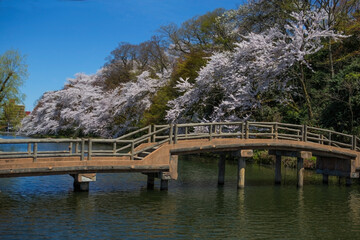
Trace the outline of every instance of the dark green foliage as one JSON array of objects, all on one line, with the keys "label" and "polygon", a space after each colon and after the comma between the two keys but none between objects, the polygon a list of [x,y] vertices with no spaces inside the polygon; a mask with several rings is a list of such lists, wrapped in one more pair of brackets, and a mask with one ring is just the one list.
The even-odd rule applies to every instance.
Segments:
[{"label": "dark green foliage", "polygon": [[321,123],[326,127],[333,127],[338,131],[342,131],[354,134],[360,134],[360,112],[358,111],[360,108],[360,58],[355,58],[352,63],[339,72],[331,82],[330,80],[329,93],[329,97],[331,101],[325,108],[321,117]]}]

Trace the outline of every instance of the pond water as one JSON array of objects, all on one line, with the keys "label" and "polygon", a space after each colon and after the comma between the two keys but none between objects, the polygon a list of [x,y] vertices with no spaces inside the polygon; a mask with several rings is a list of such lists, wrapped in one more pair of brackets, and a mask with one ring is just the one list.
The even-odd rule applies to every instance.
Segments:
[{"label": "pond water", "polygon": [[225,185],[221,187],[217,186],[217,158],[194,155],[179,158],[179,180],[170,182],[168,191],[159,191],[159,181],[156,181],[155,190],[146,190],[146,176],[139,173],[97,174],[97,181],[90,183],[90,193],[73,193],[73,178],[67,175],[13,178],[0,178],[0,239],[7,239],[147,239],[151,238],[172,239],[351,239],[357,239],[360,233],[360,187],[357,183],[348,188],[343,184],[339,185],[336,178],[331,178],[328,187],[321,184],[321,176],[306,170],[303,190],[296,187],[296,172],[291,169],[283,169],[283,184],[279,186],[274,185],[274,167],[247,164],[246,170],[246,187],[242,190],[236,190],[236,162],[231,160],[226,161],[226,170]]}]

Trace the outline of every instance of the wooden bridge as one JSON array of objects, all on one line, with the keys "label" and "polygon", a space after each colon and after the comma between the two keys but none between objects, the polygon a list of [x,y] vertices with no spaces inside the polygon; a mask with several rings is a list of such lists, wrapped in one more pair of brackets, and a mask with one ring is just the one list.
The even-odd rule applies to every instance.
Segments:
[{"label": "wooden bridge", "polygon": [[[168,180],[177,178],[177,155],[205,152],[220,152],[218,184],[224,184],[225,164],[224,153],[231,152],[238,158],[238,187],[242,189],[245,185],[245,172],[246,158],[253,157],[253,150],[262,149],[269,150],[270,154],[276,156],[275,183],[281,183],[281,156],[288,156],[297,157],[297,179],[299,188],[303,186],[304,169],[303,164],[304,159],[316,156],[316,169],[317,173],[323,174],[323,180],[326,184],[329,176],[345,177],[348,183],[354,178],[359,178],[360,164],[360,140],[357,136],[349,135],[333,131],[302,125],[297,125],[272,122],[216,122],[212,123],[203,123],[156,125],[146,127],[114,139],[68,139],[0,139],[0,177],[10,177],[69,174],[74,177],[74,190],[89,190],[89,182],[96,180],[96,173],[107,172],[140,172],[148,175],[148,187],[153,188],[155,178],[161,179],[160,189],[167,189]],[[61,150],[49,150],[50,143],[56,146],[66,146]],[[11,150],[14,145],[19,145],[18,149],[24,149],[23,151]]]}]

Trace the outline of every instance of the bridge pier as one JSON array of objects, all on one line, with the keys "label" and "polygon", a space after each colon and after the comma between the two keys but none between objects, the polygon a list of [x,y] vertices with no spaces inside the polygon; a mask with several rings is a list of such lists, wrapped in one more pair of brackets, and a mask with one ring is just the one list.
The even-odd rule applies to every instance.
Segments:
[{"label": "bridge pier", "polygon": [[243,189],[245,186],[245,172],[246,162],[246,158],[249,158],[253,156],[253,150],[241,150],[237,152],[236,155],[238,158],[238,163],[237,182],[237,188],[239,189]]},{"label": "bridge pier", "polygon": [[351,186],[352,184],[352,179],[349,177],[351,176],[347,177],[346,178],[346,186]]},{"label": "bridge pier", "polygon": [[154,189],[155,173],[149,173],[145,174],[147,175],[147,189],[152,190]]},{"label": "bridge pier", "polygon": [[224,185],[225,173],[225,158],[226,156],[223,152],[222,154],[221,152],[219,161],[218,166],[218,185]]},{"label": "bridge pier", "polygon": [[281,183],[282,178],[281,169],[281,160],[282,156],[277,154],[276,156],[275,169],[275,184],[276,184],[280,185]]},{"label": "bridge pier", "polygon": [[299,188],[303,187],[304,173],[304,168],[303,164],[304,160],[312,157],[312,152],[302,151],[296,152],[298,151],[290,151],[276,150],[273,150],[269,151],[270,156],[271,155],[276,155],[275,177],[275,183],[280,183],[281,181],[281,156],[284,156],[297,157],[297,185]]},{"label": "bridge pier", "polygon": [[168,180],[161,179],[160,184],[160,190],[168,190]]},{"label": "bridge pier", "polygon": [[326,174],[321,175],[323,176],[323,182],[322,180],[323,184],[328,185],[329,180],[329,176],[330,175]]},{"label": "bridge pier", "polygon": [[89,190],[89,183],[92,182],[96,181],[96,173],[92,173],[88,174],[72,174],[70,175],[74,178],[74,182],[73,184],[75,193],[76,192],[88,192]]},{"label": "bridge pier", "polygon": [[290,152],[278,151],[274,150],[270,150],[269,153],[269,155],[274,155],[276,159],[275,162],[275,184],[281,184],[282,176],[281,170],[281,166],[282,156],[285,155],[285,156],[291,154],[289,155],[294,155],[294,153]]},{"label": "bridge pier", "polygon": [[75,180],[73,184],[74,188],[74,192],[88,192],[89,190],[89,182],[76,182]]},{"label": "bridge pier", "polygon": [[303,164],[304,158],[300,157],[298,157],[297,160],[297,187],[301,188],[303,187],[304,173],[304,168]]},{"label": "bridge pier", "polygon": [[169,172],[160,172],[159,176],[160,180],[160,190],[168,190],[168,183],[171,178],[171,176]]},{"label": "bridge pier", "polygon": [[238,162],[238,169],[237,182],[237,186],[240,190],[241,189],[245,187],[245,171],[246,163],[246,159],[242,157],[239,157]]}]

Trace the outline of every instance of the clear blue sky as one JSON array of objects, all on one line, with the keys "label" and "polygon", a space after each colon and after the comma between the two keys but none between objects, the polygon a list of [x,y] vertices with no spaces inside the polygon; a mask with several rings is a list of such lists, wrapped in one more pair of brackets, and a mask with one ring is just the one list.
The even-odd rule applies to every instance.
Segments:
[{"label": "clear blue sky", "polygon": [[61,89],[68,78],[72,78],[75,73],[82,72],[89,74],[95,73],[105,63],[105,59],[119,42],[139,43],[150,39],[161,25],[172,23],[180,24],[193,16],[201,15],[220,7],[227,9],[236,9],[244,0],[81,0],[74,1],[66,0],[0,0],[0,54],[10,49],[15,49],[26,55],[29,75],[22,90],[27,96],[24,103],[27,110],[32,110],[35,102],[44,92]]}]

